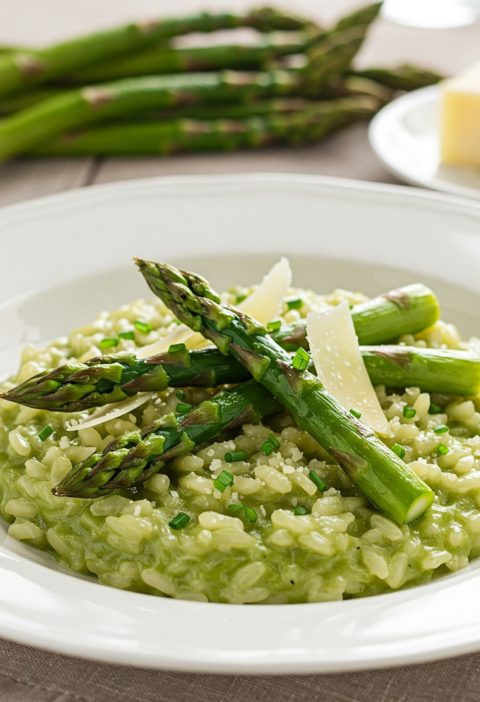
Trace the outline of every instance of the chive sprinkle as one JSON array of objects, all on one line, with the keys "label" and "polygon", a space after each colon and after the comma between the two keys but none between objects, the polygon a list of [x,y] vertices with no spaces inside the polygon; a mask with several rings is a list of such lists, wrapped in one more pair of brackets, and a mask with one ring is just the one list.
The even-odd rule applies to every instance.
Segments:
[{"label": "chive sprinkle", "polygon": [[249,507],[245,507],[245,518],[251,523],[253,523],[257,521],[257,513],[253,508]]},{"label": "chive sprinkle", "polygon": [[443,424],[440,424],[435,427],[434,427],[433,431],[437,434],[441,434],[445,433],[449,431],[449,427],[447,425]]},{"label": "chive sprinkle", "polygon": [[298,505],[294,507],[293,512],[296,516],[302,516],[306,514],[307,514],[307,510],[304,506]]},{"label": "chive sprinkle", "polygon": [[139,331],[144,334],[148,334],[152,329],[150,323],[140,320],[136,320],[134,323],[135,328]]},{"label": "chive sprinkle", "polygon": [[327,484],[320,478],[320,476],[312,470],[309,471],[309,476],[310,480],[314,483],[320,492],[324,492],[327,488]]},{"label": "chive sprinkle", "polygon": [[240,461],[244,461],[248,459],[248,455],[246,451],[240,450],[235,451],[230,451],[226,452],[224,456],[224,460],[229,463],[239,462]]},{"label": "chive sprinkle", "polygon": [[175,353],[186,350],[186,345],[183,343],[180,343],[176,344],[172,344],[168,349],[168,353]]},{"label": "chive sprinkle", "polygon": [[445,444],[441,443],[437,446],[437,455],[441,456],[444,455],[448,454],[449,450],[449,449]]},{"label": "chive sprinkle", "polygon": [[292,363],[293,366],[296,370],[303,371],[307,369],[310,362],[310,355],[301,347],[299,347],[296,352],[293,358]]},{"label": "chive sprinkle", "polygon": [[178,402],[176,406],[176,410],[177,414],[184,414],[190,411],[193,407],[193,405],[189,403],[183,402]]},{"label": "chive sprinkle", "polygon": [[214,487],[223,493],[225,489],[233,484],[234,478],[233,474],[228,471],[223,470],[219,475],[214,481]]},{"label": "chive sprinkle", "polygon": [[349,409],[350,412],[355,418],[360,419],[362,413],[354,409]]},{"label": "chive sprinkle", "polygon": [[403,417],[410,419],[416,416],[416,411],[413,407],[406,405],[403,409]]},{"label": "chive sprinkle", "polygon": [[391,448],[392,451],[401,459],[405,458],[406,452],[405,448],[401,445],[397,443],[395,443]]},{"label": "chive sprinkle", "polygon": [[126,340],[134,340],[135,338],[135,332],[132,330],[128,331],[122,332],[119,333],[119,338]]},{"label": "chive sprinkle", "polygon": [[179,512],[169,523],[169,526],[173,529],[179,530],[186,526],[186,525],[191,519],[189,515],[183,512]]},{"label": "chive sprinkle", "polygon": [[293,299],[287,300],[286,303],[288,310],[299,309],[301,309],[304,303],[304,301],[300,298],[295,298]]},{"label": "chive sprinkle", "polygon": [[247,297],[247,295],[243,293],[241,293],[237,295],[235,299],[235,304],[239,304],[244,301]]},{"label": "chive sprinkle", "polygon": [[233,514],[236,514],[240,512],[244,509],[244,505],[241,503],[230,503],[227,508],[227,511]]},{"label": "chive sprinkle", "polygon": [[271,332],[275,332],[280,330],[281,328],[281,320],[273,320],[267,324],[267,331]]},{"label": "chive sprinkle", "polygon": [[47,425],[39,432],[38,437],[42,442],[46,440],[54,431],[53,427],[51,425]]},{"label": "chive sprinkle", "polygon": [[119,344],[119,339],[114,337],[105,337],[100,341],[98,345],[100,349],[105,349],[115,347]]},{"label": "chive sprinkle", "polygon": [[271,433],[267,439],[262,445],[261,450],[264,455],[269,455],[280,448],[280,444],[276,438]]},{"label": "chive sprinkle", "polygon": [[438,405],[434,403],[431,403],[429,408],[428,413],[431,415],[439,414],[443,411],[441,407]]}]

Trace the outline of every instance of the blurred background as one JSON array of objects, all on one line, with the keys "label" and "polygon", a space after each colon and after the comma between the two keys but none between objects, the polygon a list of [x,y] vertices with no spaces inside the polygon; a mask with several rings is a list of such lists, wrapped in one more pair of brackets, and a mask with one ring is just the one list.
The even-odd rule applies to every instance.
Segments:
[{"label": "blurred background", "polygon": [[[159,175],[264,171],[305,172],[389,182],[396,182],[373,153],[367,139],[367,119],[347,127],[318,142],[306,145],[270,146],[263,150],[245,150],[228,153],[187,153],[166,156],[150,155],[112,155],[72,157],[67,154],[55,159],[19,157],[0,165],[0,206],[76,187],[117,180]],[[480,59],[480,4],[475,0],[386,0],[378,17],[369,28],[367,37],[352,63],[357,70],[373,66],[392,67],[407,63],[427,68],[441,75],[451,75]],[[138,20],[194,14],[202,10],[241,13],[267,3],[235,0],[221,2],[193,0],[155,2],[151,0],[107,0],[101,3],[96,0],[40,0],[0,0],[0,45],[27,47],[43,47],[80,35]],[[281,10],[310,18],[330,30],[340,18],[364,5],[356,0],[276,0],[267,4]],[[237,29],[232,31],[190,35],[180,40],[180,46],[240,43],[255,43],[259,38],[251,29]],[[5,98],[0,96],[0,109]]]}]

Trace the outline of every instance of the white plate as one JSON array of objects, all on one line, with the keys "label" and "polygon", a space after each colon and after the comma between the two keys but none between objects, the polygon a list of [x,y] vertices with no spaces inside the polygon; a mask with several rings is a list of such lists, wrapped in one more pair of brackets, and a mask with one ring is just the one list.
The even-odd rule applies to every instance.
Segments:
[{"label": "white plate", "polygon": [[377,155],[391,172],[402,180],[411,184],[468,197],[480,198],[480,169],[446,166],[440,163],[439,129],[440,121],[440,86],[431,86],[407,94],[395,100],[383,108],[370,123],[369,134],[370,143]]},{"label": "white plate", "polygon": [[[0,238],[4,258],[0,280],[0,314],[2,375],[15,364],[15,348],[29,339],[38,343],[88,320],[102,307],[116,306],[146,291],[129,258],[136,255],[180,262],[210,277],[217,287],[254,282],[281,253],[291,257],[296,283],[325,291],[337,287],[359,288],[373,293],[418,279],[433,284],[440,295],[446,317],[456,320],[465,335],[479,329],[480,204],[401,188],[310,177],[265,175],[257,176],[140,181],[94,188],[8,208],[0,212]],[[119,663],[184,670],[230,673],[295,673],[337,671],[423,661],[480,649],[480,561],[462,572],[424,586],[364,599],[319,604],[267,606],[205,604],[171,600],[112,589],[66,573],[44,554],[5,537],[0,545],[0,636],[61,652]]]}]

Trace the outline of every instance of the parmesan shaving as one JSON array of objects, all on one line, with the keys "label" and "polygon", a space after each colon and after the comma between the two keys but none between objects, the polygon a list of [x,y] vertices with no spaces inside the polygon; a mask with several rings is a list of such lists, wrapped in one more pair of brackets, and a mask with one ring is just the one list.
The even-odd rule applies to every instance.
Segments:
[{"label": "parmesan shaving", "polygon": [[345,301],[327,311],[309,313],[307,320],[307,331],[312,357],[318,377],[326,388],[346,410],[360,413],[360,421],[379,434],[390,435],[390,428],[369,377],[363,361],[348,305]]},{"label": "parmesan shaving", "polygon": [[281,310],[283,302],[292,281],[292,272],[288,259],[284,257],[265,275],[262,281],[253,293],[240,304],[238,305],[238,309],[244,313],[255,318],[260,324],[265,325],[277,317]]},{"label": "parmesan shaving", "polygon": [[135,396],[116,403],[111,403],[97,409],[84,421],[70,420],[66,422],[65,426],[68,431],[77,431],[99,425],[124,415],[141,406],[151,399],[156,394],[153,392],[148,392],[139,394]]}]

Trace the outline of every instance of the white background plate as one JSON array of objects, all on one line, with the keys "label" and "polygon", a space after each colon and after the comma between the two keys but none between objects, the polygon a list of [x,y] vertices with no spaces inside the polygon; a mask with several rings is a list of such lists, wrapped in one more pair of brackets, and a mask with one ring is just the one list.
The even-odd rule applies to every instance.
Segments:
[{"label": "white background plate", "polygon": [[[0,240],[4,256],[0,284],[1,374],[12,370],[17,347],[28,339],[39,342],[90,320],[100,308],[116,306],[147,291],[128,259],[135,255],[180,262],[210,277],[217,287],[255,282],[282,253],[291,258],[296,284],[326,291],[336,287],[360,288],[371,294],[416,280],[432,283],[440,295],[445,317],[456,320],[465,335],[480,329],[480,204],[401,188],[310,177],[262,176],[156,180],[97,187],[5,209],[0,214]],[[111,589],[66,573],[42,553],[5,537],[0,544],[0,636],[61,652],[121,663],[191,671],[276,673],[337,671],[423,661],[480,649],[480,563],[434,583],[396,593],[345,602],[273,606],[224,605],[183,602]]]},{"label": "white background plate", "polygon": [[440,165],[440,101],[441,89],[438,85],[411,92],[395,100],[379,111],[370,124],[369,133],[370,142],[377,155],[388,169],[402,180],[412,184],[459,195],[480,198],[480,169],[446,166]]}]

